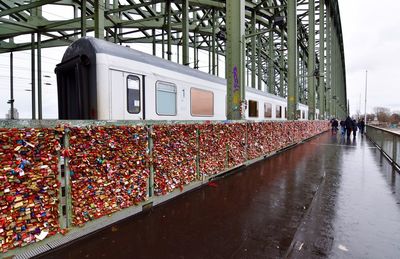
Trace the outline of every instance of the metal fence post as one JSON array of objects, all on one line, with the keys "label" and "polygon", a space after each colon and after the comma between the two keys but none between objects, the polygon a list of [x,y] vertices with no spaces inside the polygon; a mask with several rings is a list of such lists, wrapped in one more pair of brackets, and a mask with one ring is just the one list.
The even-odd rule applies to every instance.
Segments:
[{"label": "metal fence post", "polygon": [[196,164],[196,178],[201,180],[204,181],[204,174],[200,175],[200,130],[198,127],[196,130]]},{"label": "metal fence post", "polygon": [[[72,224],[72,199],[71,194],[72,192],[71,187],[71,183],[70,179],[71,173],[69,166],[69,161],[70,159],[67,153],[67,157],[64,157],[65,177],[65,187],[66,207],[66,227],[69,228]],[[64,142],[64,146],[65,150],[68,150],[70,146],[69,144],[70,136],[70,131],[67,127],[67,129],[65,129]]]},{"label": "metal fence post", "polygon": [[248,156],[249,158],[248,151],[248,140],[249,122],[245,122],[246,126],[245,137],[245,161],[248,161]]},{"label": "metal fence post", "polygon": [[229,168],[229,146],[227,142],[226,145],[226,150],[225,165],[225,169]]},{"label": "metal fence post", "polygon": [[149,197],[153,197],[154,195],[154,174],[153,149],[154,145],[152,136],[153,132],[153,128],[152,125],[148,125],[144,127],[148,127],[148,145],[150,160],[149,168],[150,172],[148,180],[148,191],[147,196]]},{"label": "metal fence post", "polygon": [[398,161],[397,160],[397,136],[393,134],[393,155],[392,160],[396,165]]}]

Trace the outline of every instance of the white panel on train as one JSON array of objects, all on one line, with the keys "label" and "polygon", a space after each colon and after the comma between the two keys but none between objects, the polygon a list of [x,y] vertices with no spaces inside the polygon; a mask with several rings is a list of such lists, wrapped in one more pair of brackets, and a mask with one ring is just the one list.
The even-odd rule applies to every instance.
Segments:
[{"label": "white panel on train", "polygon": [[116,70],[109,70],[110,75],[109,94],[110,92],[109,101],[110,99],[109,107],[109,111],[110,115],[109,119],[114,120],[134,120],[141,119],[143,111],[142,105],[141,90],[141,77],[133,74]]},{"label": "white panel on train", "polygon": [[121,103],[125,102],[124,94],[122,90],[122,87],[124,83],[124,73],[120,71],[112,70],[110,70],[110,71],[111,84],[109,84],[109,94],[110,92],[109,99],[110,103],[109,104],[109,119],[113,120],[124,119],[124,112],[126,105],[121,105]]}]

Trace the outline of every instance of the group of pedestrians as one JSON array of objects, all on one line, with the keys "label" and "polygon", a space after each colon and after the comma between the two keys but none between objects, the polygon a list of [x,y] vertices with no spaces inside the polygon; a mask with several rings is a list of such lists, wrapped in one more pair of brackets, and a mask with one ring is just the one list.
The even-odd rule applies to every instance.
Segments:
[{"label": "group of pedestrians", "polygon": [[332,134],[336,134],[338,130],[338,126],[340,125],[341,135],[345,136],[347,132],[347,138],[350,138],[352,132],[353,132],[353,136],[356,137],[357,130],[359,130],[362,136],[364,133],[365,124],[364,119],[362,119],[358,120],[358,123],[355,119],[351,119],[349,115],[345,120],[341,120],[339,123],[334,117],[331,121],[332,130]]}]

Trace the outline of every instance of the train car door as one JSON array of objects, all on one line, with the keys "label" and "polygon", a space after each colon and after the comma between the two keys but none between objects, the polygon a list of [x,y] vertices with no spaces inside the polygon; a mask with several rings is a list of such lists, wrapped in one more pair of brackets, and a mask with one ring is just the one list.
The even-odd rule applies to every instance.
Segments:
[{"label": "train car door", "polygon": [[143,102],[141,93],[143,90],[143,76],[131,73],[115,70],[110,70],[111,76],[110,74],[111,82],[109,91],[110,95],[110,106],[109,104],[110,118],[112,120],[136,120],[143,119]]}]

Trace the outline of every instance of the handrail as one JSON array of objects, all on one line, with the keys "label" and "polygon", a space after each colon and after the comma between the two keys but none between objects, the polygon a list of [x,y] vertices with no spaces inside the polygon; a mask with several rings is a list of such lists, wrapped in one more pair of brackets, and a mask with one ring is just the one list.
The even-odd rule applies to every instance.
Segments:
[{"label": "handrail", "polygon": [[371,125],[366,125],[366,126],[380,130],[387,132],[391,134],[399,135],[400,137],[400,131],[396,132],[398,131],[393,131],[386,128],[383,128]]},{"label": "handrail", "polygon": [[388,158],[396,168],[400,171],[400,132],[396,132],[386,129],[374,126],[367,125],[366,135]]}]

